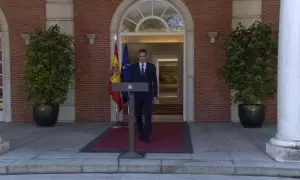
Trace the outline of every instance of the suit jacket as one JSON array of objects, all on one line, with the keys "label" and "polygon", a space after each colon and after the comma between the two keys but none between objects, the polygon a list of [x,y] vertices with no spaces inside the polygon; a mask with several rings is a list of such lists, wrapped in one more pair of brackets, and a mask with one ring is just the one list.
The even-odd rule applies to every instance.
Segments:
[{"label": "suit jacket", "polygon": [[147,62],[146,65],[146,69],[144,75],[141,74],[139,63],[136,63],[131,66],[131,76],[130,81],[133,82],[148,82],[149,90],[148,92],[135,92],[135,95],[138,96],[146,96],[157,97],[158,88],[157,83],[157,81],[156,68],[154,64]]}]

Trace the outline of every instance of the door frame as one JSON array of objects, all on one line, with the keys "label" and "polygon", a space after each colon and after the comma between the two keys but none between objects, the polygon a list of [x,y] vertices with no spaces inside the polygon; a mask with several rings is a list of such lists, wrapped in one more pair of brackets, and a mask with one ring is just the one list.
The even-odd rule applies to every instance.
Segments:
[{"label": "door frame", "polygon": [[[194,116],[195,112],[194,111],[194,52],[195,54],[194,47],[195,41],[194,32],[195,34],[194,27],[194,22],[191,14],[188,8],[185,3],[181,0],[164,0],[167,2],[172,4],[178,11],[182,16],[184,20],[185,27],[184,38],[184,49],[183,66],[184,70],[183,72],[184,76],[183,83],[183,115],[184,121],[191,122],[195,121]],[[135,0],[127,0],[121,2],[115,11],[112,18],[110,32],[110,39],[111,55],[110,62],[112,62],[116,40],[116,35],[118,38],[117,42],[120,48],[120,26],[125,15],[128,9],[137,1]],[[115,104],[111,100],[111,121],[115,121]],[[119,51],[119,55],[122,56],[122,52]]]},{"label": "door frame", "polygon": [[2,114],[3,112],[2,118],[3,116],[3,122],[10,122],[12,121],[11,100],[11,78],[10,51],[9,30],[7,21],[5,17],[4,13],[0,7],[0,37],[2,53],[2,75],[1,79],[2,81],[3,101],[3,109]]}]

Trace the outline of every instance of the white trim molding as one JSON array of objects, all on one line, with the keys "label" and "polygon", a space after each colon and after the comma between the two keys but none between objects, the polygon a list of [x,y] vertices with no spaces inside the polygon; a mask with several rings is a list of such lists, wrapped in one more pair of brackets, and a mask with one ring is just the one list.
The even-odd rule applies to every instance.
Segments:
[{"label": "white trim molding", "polygon": [[[184,57],[183,62],[184,60],[183,80],[184,84],[183,103],[183,111],[184,121],[190,122],[194,121],[194,23],[191,14],[188,9],[186,5],[180,0],[159,0],[159,1],[166,3],[174,8],[182,18],[184,22],[185,30],[184,32],[180,32],[184,35]],[[124,33],[121,34],[121,24],[123,20],[129,9],[137,3],[144,1],[142,0],[137,1],[135,0],[127,0],[122,2],[116,10],[113,16],[111,23],[111,27],[110,31],[111,35],[111,62],[113,58],[114,47],[116,42],[114,38],[116,34],[117,38],[118,36],[117,42],[119,49],[119,60],[121,66],[122,58],[122,52],[121,47],[122,43],[121,41],[121,37]],[[111,121],[115,121],[116,117],[114,113],[115,111],[115,105],[111,100]],[[165,35],[171,35],[175,32],[166,32]],[[148,35],[150,34],[144,33]]]},{"label": "white trim molding", "polygon": [[[130,7],[126,9],[125,13],[123,13],[123,16],[120,23],[119,24],[120,32],[124,33],[122,29],[123,24],[125,19],[126,20],[130,22],[136,26],[134,32],[139,32],[141,24],[143,24],[146,20],[153,19],[159,20],[165,27],[168,33],[169,32],[176,32],[177,30],[170,29],[169,24],[170,24],[175,21],[179,24],[184,27],[184,21],[179,9],[178,8],[167,0],[138,0],[130,5]],[[171,9],[176,12],[176,15],[172,14],[172,16],[173,20],[166,22],[165,18],[164,20],[164,15],[166,14],[167,10],[169,10]],[[136,11],[136,9],[139,13],[141,19],[133,19],[131,18],[133,17],[128,15],[133,11],[131,10]],[[154,13],[154,9],[155,3],[165,9],[164,10],[163,12],[159,11],[160,14],[158,14]],[[139,6],[143,6],[142,5],[148,6],[146,7],[149,8],[147,12],[149,12],[150,8],[151,8],[152,13],[151,14],[143,12],[144,8],[143,7],[143,11]],[[149,4],[145,4],[150,2],[153,6],[149,6]],[[137,17],[138,15],[134,14],[133,16]],[[177,17],[177,21],[173,19]]]},{"label": "white trim molding", "polygon": [[[237,23],[241,23],[245,26],[247,27],[257,20],[260,21],[262,17],[262,0],[233,0],[232,3],[232,29],[236,28]],[[231,98],[231,121],[234,122],[239,122],[238,109],[238,104],[237,104],[233,102],[233,98]],[[232,91],[231,89],[231,97],[233,97],[234,93],[233,89]]]},{"label": "white trim molding", "polygon": [[165,20],[160,17],[154,16],[148,16],[146,17],[145,17],[141,20],[140,20],[136,26],[135,32],[139,32],[140,30],[140,26],[146,21],[150,19],[155,19],[163,23],[164,26],[167,30],[168,33],[170,30],[168,24]]},{"label": "white trim molding", "polygon": [[10,122],[12,121],[11,106],[11,81],[10,62],[10,47],[9,34],[9,30],[7,21],[3,12],[0,7],[0,31],[2,50],[2,68],[3,74],[2,78],[3,82],[3,100],[4,106],[3,110],[4,114],[4,122]]},{"label": "white trim molding", "polygon": [[[74,30],[75,32],[74,23],[74,7],[73,0],[46,0],[45,6],[46,10],[46,28],[47,28],[52,25],[56,24],[60,26],[61,30],[65,33],[73,37],[74,37]],[[60,122],[74,122],[76,117],[75,116],[76,106],[75,99],[75,95],[76,91],[75,88],[75,84],[73,84],[73,86],[69,88],[68,96],[67,100],[62,104],[61,103],[60,108],[58,120]],[[89,39],[93,44],[93,40]],[[76,83],[75,81],[74,79],[74,83]]]}]

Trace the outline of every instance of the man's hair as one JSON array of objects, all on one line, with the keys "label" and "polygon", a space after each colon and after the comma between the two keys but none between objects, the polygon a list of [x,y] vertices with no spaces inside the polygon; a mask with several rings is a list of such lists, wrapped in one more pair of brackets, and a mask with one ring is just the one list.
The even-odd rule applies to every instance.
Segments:
[{"label": "man's hair", "polygon": [[147,54],[147,50],[145,49],[141,49],[137,52],[139,53],[143,53]]}]

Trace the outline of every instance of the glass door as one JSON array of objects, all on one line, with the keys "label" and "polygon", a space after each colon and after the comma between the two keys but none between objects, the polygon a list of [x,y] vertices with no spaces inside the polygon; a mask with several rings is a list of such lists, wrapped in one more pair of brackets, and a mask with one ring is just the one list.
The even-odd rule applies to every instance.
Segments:
[{"label": "glass door", "polygon": [[178,74],[179,76],[178,67],[178,60],[176,59],[158,59],[158,68],[159,90],[159,99],[165,101],[163,102],[172,103],[177,102],[179,97],[178,98],[179,90],[179,79]]}]

